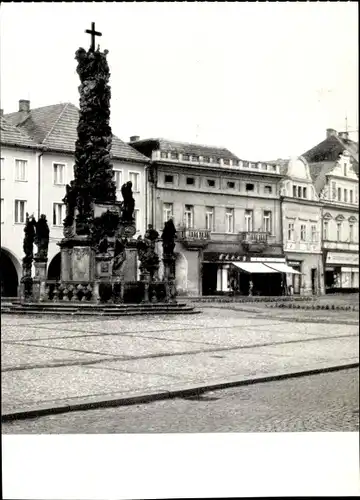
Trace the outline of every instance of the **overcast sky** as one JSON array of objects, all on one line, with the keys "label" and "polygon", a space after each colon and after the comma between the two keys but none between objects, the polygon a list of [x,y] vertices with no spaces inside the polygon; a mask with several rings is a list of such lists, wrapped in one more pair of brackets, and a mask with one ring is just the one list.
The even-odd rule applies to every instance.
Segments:
[{"label": "overcast sky", "polygon": [[358,2],[216,3],[85,3],[44,3],[32,4],[10,3],[1,5],[1,106],[5,113],[17,110],[19,99],[30,99],[32,108],[68,101],[78,105],[78,79],[74,54],[79,46],[89,48],[89,36],[83,32],[95,21],[97,30],[102,31],[101,48],[109,50],[108,60],[111,72],[111,119],[113,132],[125,141],[133,134],[144,138],[155,137],[227,147],[241,158],[253,160],[269,160],[301,154],[325,138],[325,128],[345,129],[345,118],[347,114],[349,128],[358,130]]}]

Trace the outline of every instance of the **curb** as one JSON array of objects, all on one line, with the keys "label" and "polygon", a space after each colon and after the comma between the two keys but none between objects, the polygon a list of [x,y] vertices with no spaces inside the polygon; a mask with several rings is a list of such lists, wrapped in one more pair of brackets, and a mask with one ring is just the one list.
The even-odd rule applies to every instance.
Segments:
[{"label": "curb", "polygon": [[86,397],[82,400],[75,403],[65,404],[54,406],[40,406],[22,410],[5,413],[1,414],[1,423],[16,420],[33,418],[50,415],[93,409],[149,403],[155,401],[163,400],[180,397],[196,396],[210,391],[274,381],[337,371],[359,367],[359,362],[333,366],[326,366],[305,370],[279,374],[270,374],[257,377],[246,378],[241,380],[237,379],[230,380],[214,381],[206,384],[202,383],[184,385],[168,390],[162,389],[155,392],[144,393],[144,391],[127,395],[123,393],[117,396],[108,399]]}]

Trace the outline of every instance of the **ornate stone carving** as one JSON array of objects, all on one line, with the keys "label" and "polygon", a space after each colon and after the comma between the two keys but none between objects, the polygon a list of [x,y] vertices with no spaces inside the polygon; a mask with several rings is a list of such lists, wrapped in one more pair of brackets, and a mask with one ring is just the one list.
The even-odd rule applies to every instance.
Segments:
[{"label": "ornate stone carving", "polygon": [[114,249],[114,256],[112,268],[112,275],[115,277],[119,277],[121,272],[122,267],[126,259],[126,242],[127,242],[126,238],[123,237],[119,239],[116,239]]},{"label": "ornate stone carving", "polygon": [[38,251],[36,257],[43,259],[47,259],[48,254],[49,236],[50,232],[48,224],[46,219],[46,215],[42,214],[36,224],[36,229],[35,242],[37,246]]}]

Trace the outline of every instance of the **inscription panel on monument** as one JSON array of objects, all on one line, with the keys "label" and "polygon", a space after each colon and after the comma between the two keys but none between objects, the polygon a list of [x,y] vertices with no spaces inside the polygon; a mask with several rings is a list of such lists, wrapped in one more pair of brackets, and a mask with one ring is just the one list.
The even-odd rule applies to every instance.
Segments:
[{"label": "inscription panel on monument", "polygon": [[91,249],[87,247],[74,247],[72,256],[73,264],[72,269],[73,267],[73,273],[72,279],[76,281],[90,281],[90,270],[92,262],[91,261]]}]

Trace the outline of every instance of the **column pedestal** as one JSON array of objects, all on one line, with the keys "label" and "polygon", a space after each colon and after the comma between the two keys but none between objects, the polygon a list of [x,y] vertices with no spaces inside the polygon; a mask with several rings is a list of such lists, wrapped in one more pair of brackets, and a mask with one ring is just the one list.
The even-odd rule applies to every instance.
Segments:
[{"label": "column pedestal", "polygon": [[39,257],[35,257],[34,259],[35,275],[33,281],[33,300],[39,302],[46,300],[46,282],[47,258]]}]

